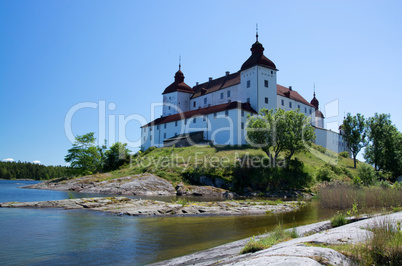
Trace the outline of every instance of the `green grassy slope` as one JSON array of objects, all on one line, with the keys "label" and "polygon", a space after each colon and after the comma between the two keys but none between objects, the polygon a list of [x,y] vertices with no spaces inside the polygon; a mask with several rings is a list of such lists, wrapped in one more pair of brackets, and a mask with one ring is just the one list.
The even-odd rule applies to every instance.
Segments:
[{"label": "green grassy slope", "polygon": [[[241,158],[246,158],[257,161],[257,166],[262,164],[261,161],[267,160],[267,156],[262,150],[243,147],[223,148],[204,146],[193,146],[191,147],[175,148],[171,147],[154,149],[150,149],[133,157],[131,163],[118,170],[111,172],[107,175],[98,174],[92,177],[99,180],[112,179],[124,176],[142,173],[151,173],[171,181],[174,185],[179,183],[192,184],[198,185],[200,176],[207,176],[213,179],[219,178],[230,184],[234,185],[235,190],[246,187],[259,190],[310,187],[321,181],[337,180],[348,181],[357,174],[353,166],[353,159],[345,158],[320,146],[314,146],[312,151],[296,154],[295,159],[300,162],[292,170],[286,171],[282,169],[274,170],[261,167],[254,168],[240,167],[244,162]],[[293,180],[308,178],[307,182],[293,182]]]}]

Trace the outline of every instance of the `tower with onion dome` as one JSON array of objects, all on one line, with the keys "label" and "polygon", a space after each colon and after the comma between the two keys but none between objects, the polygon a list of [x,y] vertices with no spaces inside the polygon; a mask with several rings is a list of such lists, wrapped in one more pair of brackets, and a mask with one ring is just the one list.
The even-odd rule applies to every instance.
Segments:
[{"label": "tower with onion dome", "polygon": [[167,87],[162,94],[163,96],[163,112],[162,116],[167,116],[188,111],[189,111],[190,98],[194,92],[191,87],[187,85],[184,81],[184,75],[181,70],[181,66],[179,63],[179,70],[175,74],[174,78],[174,82]]},{"label": "tower with onion dome", "polygon": [[273,62],[264,55],[264,47],[258,40],[258,31],[256,37],[256,41],[251,48],[251,55],[243,64],[240,69],[241,81],[241,88],[240,92],[241,96],[240,98],[250,102],[252,108],[257,111],[263,108],[268,109],[273,109],[277,108],[277,72],[278,70]]}]

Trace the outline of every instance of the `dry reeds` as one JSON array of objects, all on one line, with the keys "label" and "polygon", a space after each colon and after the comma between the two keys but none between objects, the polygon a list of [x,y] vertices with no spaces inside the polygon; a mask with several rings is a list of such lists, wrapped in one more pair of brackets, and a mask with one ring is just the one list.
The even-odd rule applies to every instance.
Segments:
[{"label": "dry reeds", "polygon": [[333,184],[322,187],[319,191],[319,195],[320,205],[325,208],[342,209],[348,209],[357,204],[358,208],[382,208],[401,207],[402,203],[402,189],[398,188],[377,186],[371,187],[358,187],[343,183],[336,184]]}]

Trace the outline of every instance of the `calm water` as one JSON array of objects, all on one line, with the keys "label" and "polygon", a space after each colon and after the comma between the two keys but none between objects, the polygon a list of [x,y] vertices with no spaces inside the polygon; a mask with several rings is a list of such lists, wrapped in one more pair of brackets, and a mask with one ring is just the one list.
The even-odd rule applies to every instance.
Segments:
[{"label": "calm water", "polygon": [[[74,264],[97,265],[141,265],[183,255],[269,231],[280,222],[287,227],[311,223],[331,217],[335,211],[321,209],[314,205],[309,205],[298,212],[274,215],[253,216],[195,217],[158,217],[154,218],[142,217],[117,216],[93,211],[79,210],[39,209],[18,209],[0,208],[0,261],[2,265],[67,265]],[[41,190],[23,189],[17,187],[35,183],[31,181],[0,181],[0,202],[17,201],[31,201],[64,199],[68,198],[68,192]],[[95,196],[76,193],[76,197],[89,196]]]}]

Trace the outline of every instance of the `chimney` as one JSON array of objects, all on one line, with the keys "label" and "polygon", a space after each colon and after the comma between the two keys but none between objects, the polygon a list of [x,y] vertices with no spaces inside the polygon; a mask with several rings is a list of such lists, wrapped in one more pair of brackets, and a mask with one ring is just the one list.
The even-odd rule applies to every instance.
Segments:
[{"label": "chimney", "polygon": [[199,84],[199,82],[196,82],[196,86],[200,85]]},{"label": "chimney", "polygon": [[289,86],[289,91],[292,91],[292,86]]},{"label": "chimney", "polygon": [[226,71],[226,76],[229,76],[230,72],[228,71]]},{"label": "chimney", "polygon": [[209,82],[211,82],[213,78],[211,77],[209,77]]}]

